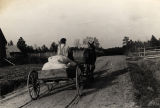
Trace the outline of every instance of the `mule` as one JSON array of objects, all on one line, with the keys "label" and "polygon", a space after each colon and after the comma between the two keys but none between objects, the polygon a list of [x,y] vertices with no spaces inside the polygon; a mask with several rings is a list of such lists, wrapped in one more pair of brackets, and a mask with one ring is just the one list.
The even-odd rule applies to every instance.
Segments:
[{"label": "mule", "polygon": [[89,79],[94,80],[93,71],[94,73],[96,58],[96,54],[94,42],[90,43],[88,43],[88,48],[84,50],[84,57],[85,61],[86,69],[88,76]]},{"label": "mule", "polygon": [[94,79],[93,74],[95,67],[96,58],[96,54],[94,42],[90,43],[88,43],[88,48],[79,48],[81,49],[75,48],[71,48],[69,49],[68,58],[75,62],[79,64],[84,64],[84,68],[81,70],[84,70],[84,74],[86,74],[88,79]]}]

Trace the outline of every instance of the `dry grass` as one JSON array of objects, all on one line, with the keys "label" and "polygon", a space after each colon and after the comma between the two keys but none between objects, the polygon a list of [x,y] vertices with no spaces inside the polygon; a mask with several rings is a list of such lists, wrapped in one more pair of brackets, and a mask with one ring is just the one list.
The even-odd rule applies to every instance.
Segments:
[{"label": "dry grass", "polygon": [[34,69],[34,70],[37,69],[35,70],[39,69],[37,70],[41,69],[42,65],[38,64],[30,64],[26,65],[23,65],[11,66],[0,68],[0,95],[4,95],[14,90],[18,87],[22,85],[25,85],[26,83],[27,77],[29,72]]},{"label": "dry grass", "polygon": [[158,66],[157,63],[154,61],[147,61],[143,60],[139,60],[137,61],[133,63],[133,62],[128,64],[130,69],[130,73],[131,79],[133,83],[135,90],[135,97],[137,101],[137,102],[140,106],[144,106],[146,107],[149,103],[152,100],[157,97],[157,91],[158,85],[159,85],[157,80],[155,79],[154,74],[158,69],[159,71],[160,63]]}]

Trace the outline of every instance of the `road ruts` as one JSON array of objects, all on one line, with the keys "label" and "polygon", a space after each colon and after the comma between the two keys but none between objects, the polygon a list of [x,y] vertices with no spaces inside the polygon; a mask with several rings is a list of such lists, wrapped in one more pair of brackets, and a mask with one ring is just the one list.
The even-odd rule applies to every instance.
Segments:
[{"label": "road ruts", "polygon": [[[131,83],[126,63],[125,58],[126,60],[125,56],[106,56],[104,57],[99,57],[96,62],[95,77],[95,81],[85,86],[84,88],[82,97],[78,99],[74,99],[76,95],[76,91],[75,87],[71,87],[60,90],[56,92],[51,93],[47,93],[47,92],[42,95],[41,95],[39,99],[31,102],[24,106],[23,108],[66,108],[64,107],[73,108],[137,108],[133,100],[134,100],[133,94],[132,91],[132,83]],[[13,106],[15,105],[13,104],[21,104],[21,105],[25,104],[24,99],[25,101],[25,97],[21,99],[23,99],[23,101],[21,101],[19,97],[15,97],[15,99],[9,100],[6,105],[4,102],[2,106],[6,106],[6,108],[18,108]],[[31,100],[28,98],[30,97],[26,97],[26,100]],[[27,94],[23,94],[23,96],[27,95],[28,96],[29,95]],[[12,106],[13,107],[8,107],[8,106]]]}]

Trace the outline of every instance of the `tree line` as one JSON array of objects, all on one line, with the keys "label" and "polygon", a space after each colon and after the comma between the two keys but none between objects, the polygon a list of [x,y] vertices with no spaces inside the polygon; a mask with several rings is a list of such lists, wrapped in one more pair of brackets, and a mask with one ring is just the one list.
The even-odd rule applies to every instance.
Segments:
[{"label": "tree line", "polygon": [[[49,48],[44,44],[40,47],[41,46],[34,45],[36,46],[28,45],[27,45],[25,40],[21,37],[20,37],[17,42],[16,45],[21,51],[21,52],[25,54],[28,53],[37,53],[52,52],[57,52],[58,44],[54,42],[52,42]],[[10,46],[14,45],[13,41],[12,40],[8,42],[8,46]]]},{"label": "tree line", "polygon": [[[138,40],[139,41],[134,41],[127,36],[124,36],[123,41],[122,39],[123,43],[122,47],[116,47],[105,49],[101,47],[99,40],[95,37],[87,37],[82,40],[82,42],[80,42],[80,39],[75,39],[73,45],[74,43],[74,48],[84,47],[83,46],[83,45],[87,45],[89,40],[92,40],[96,43],[94,43],[97,50],[98,51],[100,51],[102,55],[120,55],[125,54],[127,52],[133,52],[138,51],[139,48],[150,48],[148,47],[160,48],[160,39],[158,39],[153,35],[152,35],[150,40],[146,41],[142,41]],[[48,47],[44,44],[41,46],[34,45],[36,46],[34,46],[26,44],[26,41],[21,37],[20,37],[17,42],[16,45],[21,51],[21,52],[25,54],[30,53],[38,53],[53,52],[57,52],[58,47],[58,43],[54,42],[53,41],[49,47]],[[8,44],[9,46],[14,45],[13,41],[11,40]],[[103,54],[102,53],[103,51]]]},{"label": "tree line", "polygon": [[139,41],[141,40],[134,41],[127,36],[124,36],[123,40],[122,38],[122,47],[116,47],[104,49],[101,50],[103,50],[103,54],[104,56],[109,55],[121,55],[128,54],[130,52],[134,52],[139,51],[139,48],[144,48],[148,49],[146,48],[152,48],[150,49],[155,48],[160,49],[160,39],[158,39],[153,35],[152,35],[150,40],[144,41]]},{"label": "tree line", "polygon": [[128,52],[131,52],[138,51],[139,48],[160,48],[160,39],[158,39],[153,35],[152,35],[150,40],[146,41],[142,42],[144,41],[133,41],[132,39],[128,39],[130,38],[126,36],[123,38],[123,49]]},{"label": "tree line", "polygon": [[[25,54],[30,53],[38,53],[53,52],[57,52],[58,47],[58,43],[54,42],[51,43],[50,47],[48,47],[44,44],[41,46],[33,45],[35,46],[29,45],[27,44],[25,40],[21,37],[20,37],[17,42],[16,45],[21,51],[21,52]],[[83,40],[81,45],[80,39],[75,39],[73,45],[74,43],[74,47],[77,48],[82,46],[82,44],[85,45],[87,45],[89,40],[93,40],[96,47],[97,48],[101,47],[100,46],[99,40],[95,37],[87,37],[83,39]],[[12,40],[8,42],[8,46],[10,46],[14,45],[14,44]]]}]

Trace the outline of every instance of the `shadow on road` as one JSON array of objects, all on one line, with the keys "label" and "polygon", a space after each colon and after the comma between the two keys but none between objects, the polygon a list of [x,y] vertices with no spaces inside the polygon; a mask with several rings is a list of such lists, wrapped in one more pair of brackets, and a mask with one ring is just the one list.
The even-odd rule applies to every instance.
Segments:
[{"label": "shadow on road", "polygon": [[[85,89],[89,89],[87,90],[83,93],[82,97],[88,95],[92,94],[100,90],[101,89],[111,86],[119,82],[113,82],[117,77],[128,72],[128,69],[126,68],[121,70],[120,70],[109,73],[108,74],[107,70],[100,71],[95,73],[95,79],[93,83],[88,83],[85,87]],[[92,90],[89,90],[90,89]]]},{"label": "shadow on road", "polygon": [[[85,84],[84,91],[85,91],[82,96],[82,97],[88,95],[92,94],[100,90],[101,89],[105,88],[109,86],[111,86],[117,83],[118,82],[111,82],[114,80],[120,75],[124,74],[128,72],[128,69],[126,68],[121,70],[120,70],[109,73],[108,72],[109,69],[104,70],[95,72],[94,77],[95,75],[95,79],[94,82],[89,82]],[[49,96],[53,95],[59,92],[67,90],[76,90],[75,85],[74,83],[69,83],[71,84],[67,84],[59,87],[58,89],[51,91],[50,92],[46,91],[43,93],[41,95],[39,99]],[[93,90],[88,90],[91,89]]]},{"label": "shadow on road", "polygon": [[41,94],[41,97],[40,95],[39,99],[49,96],[50,96],[63,91],[67,90],[71,90],[75,89],[75,84],[74,83],[71,83],[67,84],[60,86],[58,88],[51,90],[53,91],[48,91],[48,90]]}]

